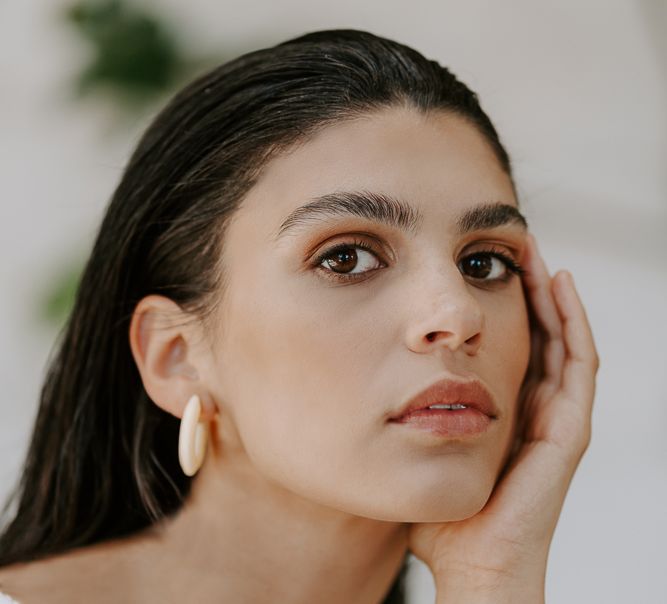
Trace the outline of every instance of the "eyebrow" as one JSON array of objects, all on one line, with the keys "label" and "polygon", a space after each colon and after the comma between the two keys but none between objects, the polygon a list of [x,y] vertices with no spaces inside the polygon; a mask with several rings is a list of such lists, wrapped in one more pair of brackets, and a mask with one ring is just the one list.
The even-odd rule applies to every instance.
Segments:
[{"label": "eyebrow", "polygon": [[[414,234],[418,232],[425,216],[417,209],[406,202],[386,194],[362,190],[334,192],[313,198],[309,202],[290,213],[280,226],[274,238],[276,241],[291,232],[296,232],[311,224],[335,217],[355,216],[378,222],[403,231]],[[516,224],[524,229],[528,229],[527,220],[515,206],[501,202],[490,202],[472,208],[464,212],[457,220],[457,234],[464,234],[477,230],[489,229],[509,224]]]}]

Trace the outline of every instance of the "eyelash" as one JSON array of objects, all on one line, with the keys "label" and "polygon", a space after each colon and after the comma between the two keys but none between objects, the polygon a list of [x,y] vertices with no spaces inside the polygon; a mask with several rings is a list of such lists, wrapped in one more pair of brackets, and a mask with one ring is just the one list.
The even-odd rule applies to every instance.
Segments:
[{"label": "eyelash", "polygon": [[[321,266],[322,262],[343,251],[354,248],[359,248],[369,252],[378,258],[378,255],[372,246],[371,246],[364,241],[356,239],[352,241],[338,244],[320,254],[314,262],[314,268],[327,274],[325,278],[338,282],[349,282],[361,280],[365,273],[373,272],[380,269],[373,269],[360,273],[353,274],[337,273],[334,271],[326,269]],[[496,283],[498,282],[505,283],[512,279],[514,275],[524,275],[526,270],[510,256],[503,251],[494,247],[488,249],[477,251],[462,258],[461,261],[478,256],[489,256],[497,258],[503,262],[509,272],[506,276],[490,280],[482,279],[477,280],[480,282]]]}]

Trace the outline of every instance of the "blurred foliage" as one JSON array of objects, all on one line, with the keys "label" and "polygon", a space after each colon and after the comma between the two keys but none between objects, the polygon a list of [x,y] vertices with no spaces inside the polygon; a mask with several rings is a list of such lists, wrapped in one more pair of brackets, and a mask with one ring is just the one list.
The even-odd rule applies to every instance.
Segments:
[{"label": "blurred foliage", "polygon": [[[130,0],[76,0],[60,13],[64,23],[91,47],[91,58],[76,79],[75,91],[79,98],[95,94],[98,100],[111,98],[113,107],[125,111],[125,117],[141,115],[196,75],[224,62],[241,52],[217,52],[209,56],[195,56],[186,51],[187,47],[178,34],[178,28],[168,24],[163,17]],[[52,324],[61,325],[67,318],[72,308],[83,266],[70,264],[53,281],[45,293],[39,312],[42,318]],[[261,47],[265,40],[248,40],[249,47]]]},{"label": "blurred foliage", "polygon": [[40,309],[40,318],[49,324],[59,326],[63,324],[67,318],[73,306],[78,286],[83,270],[83,265],[79,262],[71,263],[59,273],[55,275],[51,283],[47,284],[47,288]]},{"label": "blurred foliage", "polygon": [[187,58],[173,31],[160,18],[125,0],[80,0],[66,8],[65,16],[67,21],[92,46],[92,58],[78,78],[77,91],[82,96],[94,91],[107,91],[129,106],[143,106],[174,87],[180,79],[189,73],[197,62]]},{"label": "blurred foliage", "polygon": [[[94,94],[112,98],[114,107],[125,110],[127,114],[136,116],[174,90],[195,74],[224,61],[223,53],[214,56],[197,58],[188,55],[174,30],[161,18],[127,0],[78,0],[67,7],[62,15],[66,24],[91,47],[91,58],[76,80],[75,92],[79,98]],[[57,327],[64,323],[72,309],[84,263],[69,262],[47,285],[38,309],[39,319]]]}]

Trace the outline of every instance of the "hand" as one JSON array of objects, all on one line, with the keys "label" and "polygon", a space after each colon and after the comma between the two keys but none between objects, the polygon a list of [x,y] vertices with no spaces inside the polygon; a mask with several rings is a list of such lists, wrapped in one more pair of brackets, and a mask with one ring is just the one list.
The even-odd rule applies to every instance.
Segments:
[{"label": "hand", "polygon": [[560,271],[551,279],[539,254],[533,236],[528,234],[524,259],[524,285],[531,324],[531,359],[520,393],[516,436],[511,453],[485,506],[480,512],[465,520],[440,523],[415,523],[410,526],[408,546],[412,553],[429,565],[435,579],[439,602],[520,602],[528,604],[544,601],[544,584],[548,551],[570,481],[591,439],[591,416],[599,361],[589,323],[569,271]]}]

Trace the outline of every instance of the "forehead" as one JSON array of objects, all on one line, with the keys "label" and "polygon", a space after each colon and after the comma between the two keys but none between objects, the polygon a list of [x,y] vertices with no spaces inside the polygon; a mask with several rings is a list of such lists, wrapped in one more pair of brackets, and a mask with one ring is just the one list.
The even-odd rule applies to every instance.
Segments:
[{"label": "forehead", "polygon": [[460,117],[440,112],[422,113],[412,108],[392,107],[325,127],[306,141],[275,157],[267,163],[259,179],[243,201],[238,218],[252,221],[256,233],[260,232],[268,239],[273,238],[286,216],[315,197],[341,190],[363,190],[381,192],[402,199],[417,207],[428,220],[453,220],[467,209],[476,205],[499,202],[516,205],[511,181],[502,169],[491,147],[476,129]]}]

